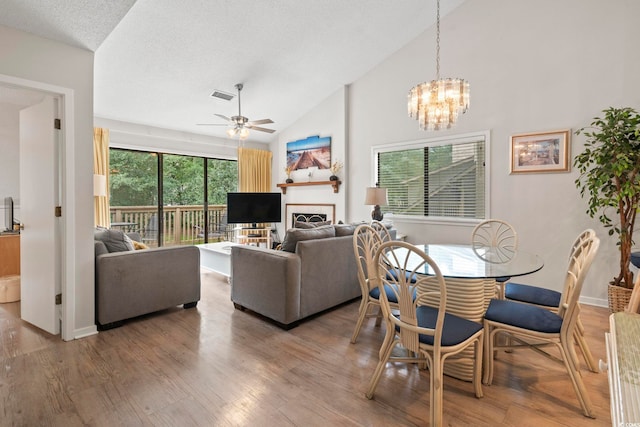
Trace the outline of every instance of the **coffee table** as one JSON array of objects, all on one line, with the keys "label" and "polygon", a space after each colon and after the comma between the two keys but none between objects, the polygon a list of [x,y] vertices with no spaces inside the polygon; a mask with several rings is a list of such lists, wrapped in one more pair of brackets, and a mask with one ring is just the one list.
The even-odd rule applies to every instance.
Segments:
[{"label": "coffee table", "polygon": [[200,263],[201,267],[218,273],[227,277],[230,277],[230,268],[231,264],[230,260],[231,252],[231,247],[239,244],[225,241],[224,242],[208,243],[206,244],[196,245],[200,251]]}]

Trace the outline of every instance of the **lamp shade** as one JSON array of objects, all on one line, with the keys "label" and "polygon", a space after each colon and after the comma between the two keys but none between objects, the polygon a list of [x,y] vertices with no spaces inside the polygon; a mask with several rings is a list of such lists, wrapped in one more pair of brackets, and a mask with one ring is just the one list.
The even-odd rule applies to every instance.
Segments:
[{"label": "lamp shade", "polygon": [[366,192],[364,205],[384,205],[388,204],[387,195],[387,189],[378,187],[367,187]]},{"label": "lamp shade", "polygon": [[93,190],[94,196],[100,197],[101,196],[106,196],[107,194],[106,188],[107,182],[106,175],[94,174],[93,177]]}]

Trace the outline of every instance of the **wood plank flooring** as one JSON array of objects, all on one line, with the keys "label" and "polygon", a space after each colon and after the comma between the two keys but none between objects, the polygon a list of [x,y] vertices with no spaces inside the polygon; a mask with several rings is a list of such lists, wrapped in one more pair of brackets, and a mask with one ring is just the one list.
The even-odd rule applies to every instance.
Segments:
[{"label": "wood plank flooring", "polygon": [[[349,342],[357,318],[357,301],[314,318],[287,332],[252,314],[234,310],[225,278],[203,271],[202,298],[196,309],[177,308],[129,321],[122,327],[66,343],[19,320],[19,303],[0,304],[0,426],[411,426],[428,424],[428,371],[421,371],[415,366],[389,365],[372,401],[364,396],[384,334],[384,326],[375,328],[373,318],[365,324],[356,345]],[[483,386],[484,398],[475,399],[471,384],[446,377],[444,387],[444,426],[610,426],[607,373],[591,374],[582,362],[582,373],[595,409],[596,419],[584,418],[564,368],[530,351],[499,353],[493,386]],[[608,328],[608,309],[584,306],[581,314],[595,359],[605,359],[604,333]]]}]

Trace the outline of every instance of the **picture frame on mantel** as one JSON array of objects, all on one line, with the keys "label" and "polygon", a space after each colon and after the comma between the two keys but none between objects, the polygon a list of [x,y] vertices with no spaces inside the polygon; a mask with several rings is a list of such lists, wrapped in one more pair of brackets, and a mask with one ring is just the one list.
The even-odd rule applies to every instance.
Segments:
[{"label": "picture frame on mantel", "polygon": [[569,172],[570,168],[569,158],[570,144],[570,129],[535,133],[518,134],[511,136],[510,151],[510,174],[535,173],[562,172]]}]

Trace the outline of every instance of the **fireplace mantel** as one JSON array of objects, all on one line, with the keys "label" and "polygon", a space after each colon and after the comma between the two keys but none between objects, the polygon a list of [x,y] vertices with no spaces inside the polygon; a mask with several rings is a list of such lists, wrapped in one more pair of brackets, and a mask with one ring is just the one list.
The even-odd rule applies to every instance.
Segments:
[{"label": "fireplace mantel", "polygon": [[341,182],[340,180],[330,181],[317,181],[303,182],[285,183],[281,183],[277,184],[277,187],[280,188],[283,194],[286,194],[287,187],[308,186],[313,185],[332,185],[334,193],[338,193]]}]

